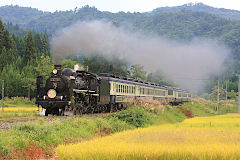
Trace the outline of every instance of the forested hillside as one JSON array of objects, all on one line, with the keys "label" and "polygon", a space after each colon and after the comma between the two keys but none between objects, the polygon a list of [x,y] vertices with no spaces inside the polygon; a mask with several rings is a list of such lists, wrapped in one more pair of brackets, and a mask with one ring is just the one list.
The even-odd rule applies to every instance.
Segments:
[{"label": "forested hillside", "polygon": [[172,12],[189,10],[190,11],[198,11],[215,15],[219,17],[223,17],[223,18],[239,20],[240,18],[240,11],[233,10],[221,8],[216,8],[205,5],[201,3],[195,4],[186,4],[181,6],[171,7],[165,7],[157,8],[150,12],[140,13],[132,13],[118,12],[120,13],[102,12],[97,9],[98,8],[86,6],[82,8],[75,8],[75,10],[65,11],[57,11],[53,13],[49,12],[45,12],[32,8],[28,7],[10,6],[6,6],[0,7],[0,19],[5,22],[12,22],[13,24],[17,24],[22,28],[29,29],[33,29],[39,32],[46,30],[50,33],[54,33],[57,29],[62,27],[67,26],[74,22],[78,20],[106,19],[115,21],[120,22],[127,22],[132,24],[136,24],[140,21],[144,21],[153,19],[153,15],[159,15],[164,16],[166,20],[171,20],[171,18],[169,19],[166,14],[158,14],[161,13]]},{"label": "forested hillside", "polygon": [[164,12],[169,11],[189,10],[196,11],[202,11],[207,13],[214,14],[214,15],[226,18],[240,20],[240,11],[228,9],[220,8],[216,8],[209,6],[206,5],[202,3],[193,4],[195,3],[190,3],[181,6],[171,7],[165,7],[157,8],[152,11],[152,13]]}]

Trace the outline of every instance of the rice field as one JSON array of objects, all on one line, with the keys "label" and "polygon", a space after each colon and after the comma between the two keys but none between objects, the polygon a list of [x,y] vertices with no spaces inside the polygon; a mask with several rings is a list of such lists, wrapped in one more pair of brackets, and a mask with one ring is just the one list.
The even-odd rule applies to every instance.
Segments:
[{"label": "rice field", "polygon": [[32,116],[39,115],[39,112],[37,107],[35,106],[30,107],[26,106],[27,107],[6,107],[4,108],[4,112],[2,112],[2,108],[0,108],[0,118],[18,117],[23,117]]},{"label": "rice field", "polygon": [[124,160],[131,159],[143,159],[148,160],[161,159],[170,159],[174,160],[183,159],[197,159],[202,160],[206,159],[217,160],[240,159],[240,114],[229,114],[225,115],[221,115],[209,117],[199,117],[188,119],[180,123],[174,124],[162,125],[122,132],[105,137],[100,137],[89,141],[85,141],[80,143],[67,145],[61,145],[56,148],[56,156],[60,159],[84,159],[88,160],[93,159],[99,160],[124,159]]}]

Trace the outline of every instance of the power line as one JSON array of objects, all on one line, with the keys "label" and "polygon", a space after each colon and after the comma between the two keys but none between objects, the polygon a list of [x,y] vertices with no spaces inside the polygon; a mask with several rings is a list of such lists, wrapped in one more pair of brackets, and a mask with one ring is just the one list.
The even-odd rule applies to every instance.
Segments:
[{"label": "power line", "polygon": [[180,79],[191,80],[195,80],[204,81],[207,80],[205,81],[212,80],[214,79],[202,78],[196,78],[182,77],[174,77],[174,79]]}]

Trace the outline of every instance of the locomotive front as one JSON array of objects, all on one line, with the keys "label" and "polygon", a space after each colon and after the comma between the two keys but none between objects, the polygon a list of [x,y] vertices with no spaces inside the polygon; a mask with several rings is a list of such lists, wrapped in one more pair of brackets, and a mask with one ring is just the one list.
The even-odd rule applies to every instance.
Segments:
[{"label": "locomotive front", "polygon": [[38,75],[37,80],[37,89],[36,100],[36,104],[40,105],[45,109],[46,109],[45,113],[46,117],[49,113],[59,115],[65,108],[65,107],[70,105],[71,104],[70,97],[70,81],[66,76],[62,75],[61,70],[61,65],[55,65],[54,69],[51,74],[51,76],[46,80],[46,84],[43,88],[43,77]]}]

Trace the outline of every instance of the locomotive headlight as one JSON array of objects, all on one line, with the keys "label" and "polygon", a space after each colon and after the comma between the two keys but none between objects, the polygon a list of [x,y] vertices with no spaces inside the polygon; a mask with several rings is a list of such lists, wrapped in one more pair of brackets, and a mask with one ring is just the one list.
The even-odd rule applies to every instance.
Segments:
[{"label": "locomotive headlight", "polygon": [[57,69],[54,69],[53,72],[53,74],[57,74]]},{"label": "locomotive headlight", "polygon": [[56,96],[56,91],[54,89],[50,89],[47,94],[49,98],[55,98]]}]

